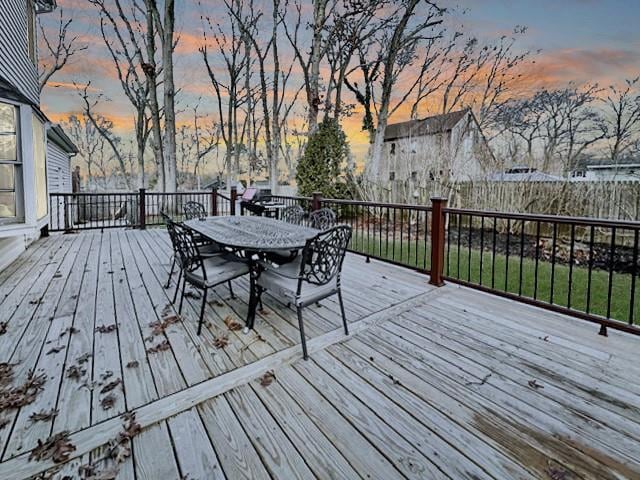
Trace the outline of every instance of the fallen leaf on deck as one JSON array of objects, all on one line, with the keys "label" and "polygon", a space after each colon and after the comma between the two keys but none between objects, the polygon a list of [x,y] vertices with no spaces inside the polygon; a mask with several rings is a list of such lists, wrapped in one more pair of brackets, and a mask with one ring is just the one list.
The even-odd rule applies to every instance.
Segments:
[{"label": "fallen leaf on deck", "polygon": [[100,403],[103,409],[104,410],[108,410],[112,408],[115,404],[116,398],[114,394],[110,393],[110,394],[106,396],[100,400]]},{"label": "fallen leaf on deck", "polygon": [[221,337],[216,337],[213,342],[214,346],[219,349],[224,348],[228,345],[230,339],[226,336],[219,336]]},{"label": "fallen leaf on deck", "polygon": [[137,361],[131,361],[126,364],[126,368],[137,368],[139,366],[139,362]]},{"label": "fallen leaf on deck", "polygon": [[4,429],[10,422],[10,420],[6,418],[2,418],[1,420],[0,418],[0,430]]},{"label": "fallen leaf on deck", "polygon": [[221,301],[217,299],[207,303],[212,304],[219,307],[223,307],[225,306],[224,302]]},{"label": "fallen leaf on deck", "polygon": [[111,391],[116,388],[116,387],[122,383],[122,381],[119,377],[111,382],[102,387],[100,391],[101,394],[103,394]]},{"label": "fallen leaf on deck", "polygon": [[52,420],[56,416],[58,415],[58,409],[52,409],[48,411],[42,410],[39,412],[35,412],[31,414],[29,418],[31,422],[46,421]]},{"label": "fallen leaf on deck", "polygon": [[98,326],[95,330],[100,333],[108,333],[112,332],[116,330],[116,324],[111,324],[109,325],[102,325]]},{"label": "fallen leaf on deck", "polygon": [[544,388],[544,386],[537,383],[538,382],[534,379],[528,381],[528,385],[532,388],[536,389],[540,389]]},{"label": "fallen leaf on deck", "polygon": [[224,322],[228,329],[232,331],[237,331],[242,329],[243,328],[241,324],[235,320],[232,316],[229,315],[224,318]]},{"label": "fallen leaf on deck", "polygon": [[190,290],[186,292],[185,293],[185,297],[190,298],[196,299],[200,299],[201,297],[202,296],[198,293]]},{"label": "fallen leaf on deck", "polygon": [[266,387],[270,385],[276,379],[275,375],[273,371],[268,371],[261,377],[260,378],[260,385],[264,387]]},{"label": "fallen leaf on deck", "polygon": [[106,370],[104,373],[100,374],[100,377],[102,381],[106,381],[109,378],[113,376],[113,371],[109,370]]},{"label": "fallen leaf on deck", "polygon": [[149,354],[161,352],[161,351],[165,351],[170,349],[170,345],[168,341],[166,339],[162,341],[162,342],[155,346],[151,347],[146,350]]},{"label": "fallen leaf on deck", "polygon": [[10,385],[13,379],[13,368],[16,364],[11,364],[4,362],[0,364],[0,387],[4,387]]},{"label": "fallen leaf on deck", "polygon": [[28,459],[41,461],[50,459],[55,463],[61,463],[67,461],[69,456],[76,448],[69,440],[69,431],[62,431],[50,437],[43,441],[38,438],[37,445],[32,451]]},{"label": "fallen leaf on deck", "polygon": [[64,330],[59,336],[59,337],[63,337],[64,336],[68,333],[71,335],[79,332],[79,330],[72,326]]},{"label": "fallen leaf on deck", "polygon": [[46,355],[48,355],[58,353],[62,351],[65,347],[63,346],[60,346],[56,347],[52,347],[48,352],[47,350]]},{"label": "fallen leaf on deck", "polygon": [[78,357],[76,360],[79,363],[77,364],[82,364],[87,362],[92,357],[91,353],[88,352]]},{"label": "fallen leaf on deck", "polygon": [[22,385],[15,387],[6,386],[0,389],[0,411],[7,409],[18,408],[22,407],[33,402],[42,389],[46,381],[46,374],[41,374],[36,376],[33,372],[30,372],[27,379]]},{"label": "fallen leaf on deck", "polygon": [[29,304],[34,305],[36,305],[42,303],[42,299],[36,299],[38,300],[33,300],[29,301]]},{"label": "fallen leaf on deck", "polygon": [[86,373],[86,369],[76,365],[72,365],[67,369],[66,374],[67,372],[67,378],[69,378],[79,380]]},{"label": "fallen leaf on deck", "polygon": [[6,333],[7,332],[7,328],[8,322],[4,321],[5,322],[0,322],[0,335],[2,335]]}]

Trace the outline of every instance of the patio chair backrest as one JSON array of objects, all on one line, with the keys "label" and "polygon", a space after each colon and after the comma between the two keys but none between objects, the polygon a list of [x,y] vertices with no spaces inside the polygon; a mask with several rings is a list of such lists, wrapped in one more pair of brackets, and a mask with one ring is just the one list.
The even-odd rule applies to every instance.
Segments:
[{"label": "patio chair backrest", "polygon": [[304,219],[305,213],[304,209],[299,205],[293,205],[287,207],[283,209],[280,217],[283,221],[294,224],[301,224],[303,219]]},{"label": "patio chair backrest", "polygon": [[[302,254],[301,271],[300,269],[299,279],[316,285],[325,285],[331,281],[340,274],[346,250],[352,235],[352,228],[346,225],[339,225],[317,235],[313,238],[307,241]],[[301,281],[298,287],[300,289]]]},{"label": "patio chair backrest", "polygon": [[336,222],[336,215],[332,209],[326,208],[321,208],[321,209],[311,212],[309,216],[309,223],[310,227],[315,228],[321,230],[326,230],[334,226]]},{"label": "patio chair backrest", "polygon": [[183,270],[190,273],[200,270],[204,279],[206,280],[206,274],[202,257],[197,247],[192,230],[186,226],[172,222],[172,227],[175,235],[176,247],[176,258],[178,259]]},{"label": "patio chair backrest", "polygon": [[207,213],[205,207],[201,203],[194,201],[189,201],[183,205],[183,211],[187,220],[202,218],[206,217]]},{"label": "patio chair backrest", "polygon": [[173,220],[165,211],[161,210],[160,213],[162,219],[166,226],[170,225],[168,224],[174,221]]}]

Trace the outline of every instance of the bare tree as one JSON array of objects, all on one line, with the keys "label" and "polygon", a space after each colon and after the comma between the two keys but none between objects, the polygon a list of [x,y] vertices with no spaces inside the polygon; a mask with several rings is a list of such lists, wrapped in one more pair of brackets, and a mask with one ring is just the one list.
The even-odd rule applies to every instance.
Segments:
[{"label": "bare tree", "polygon": [[39,57],[39,80],[40,90],[44,89],[47,84],[54,75],[65,67],[73,56],[82,51],[86,50],[88,46],[79,42],[79,36],[69,36],[69,28],[72,23],[72,18],[65,19],[63,8],[60,8],[56,35],[48,33],[41,21],[42,16],[38,16],[38,20],[41,33],[40,37],[42,45],[40,49],[41,54]]},{"label": "bare tree", "polygon": [[602,131],[609,141],[609,155],[611,160],[615,162],[636,146],[640,140],[640,77],[626,80],[622,88],[611,85],[608,89],[604,104],[605,111],[601,125]]}]

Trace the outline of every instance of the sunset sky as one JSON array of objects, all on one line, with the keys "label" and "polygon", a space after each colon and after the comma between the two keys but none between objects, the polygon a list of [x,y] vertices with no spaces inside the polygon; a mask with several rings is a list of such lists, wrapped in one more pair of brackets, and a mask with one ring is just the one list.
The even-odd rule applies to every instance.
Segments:
[{"label": "sunset sky", "polygon": [[[516,25],[525,25],[529,29],[519,44],[522,50],[540,51],[534,66],[527,71],[527,87],[560,86],[572,80],[578,82],[596,82],[605,85],[640,74],[640,29],[636,26],[640,15],[640,0],[458,0],[441,3],[457,7],[458,12],[452,22],[453,26],[472,32],[481,39],[490,40],[511,32]],[[53,79],[52,85],[46,88],[42,98],[43,108],[53,121],[60,121],[79,108],[78,98],[72,87],[72,81],[84,82],[91,80],[96,93],[101,92],[110,100],[101,107],[101,113],[113,119],[122,134],[132,125],[130,109],[121,92],[113,67],[100,38],[97,12],[84,0],[58,0],[59,6],[73,18],[72,30],[89,44],[89,49],[73,60],[71,65]],[[201,57],[197,50],[202,42],[202,29],[201,14],[215,16],[221,13],[221,0],[176,0],[179,31],[181,36],[176,55],[176,82],[181,88],[180,105],[192,104],[201,96],[202,111],[213,111],[213,98]],[[355,154],[362,153],[366,148],[366,138],[360,131],[360,118],[355,116],[344,122]],[[44,19],[46,25],[55,24],[55,12]]]}]

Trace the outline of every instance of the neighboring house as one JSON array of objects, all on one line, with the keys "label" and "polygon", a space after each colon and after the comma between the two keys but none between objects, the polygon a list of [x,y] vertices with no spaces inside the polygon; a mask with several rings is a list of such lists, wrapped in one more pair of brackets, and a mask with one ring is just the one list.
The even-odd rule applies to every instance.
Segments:
[{"label": "neighboring house", "polygon": [[627,156],[616,160],[585,157],[581,158],[571,170],[570,174],[571,180],[576,181],[640,181],[640,157],[634,156]]},{"label": "neighboring house", "polygon": [[502,172],[493,173],[487,176],[487,180],[499,182],[538,182],[561,181],[565,179],[559,176],[539,171],[535,168],[524,166],[514,166]]},{"label": "neighboring house", "polygon": [[39,87],[37,67],[36,30],[36,15],[52,11],[55,7],[55,0],[2,0],[0,11],[0,270],[21,253],[33,239],[37,238],[49,222],[46,157],[48,120],[39,108]]},{"label": "neighboring house", "polygon": [[493,155],[474,115],[470,109],[388,125],[385,132],[381,173],[382,181],[393,180],[422,182],[436,180],[445,182],[474,180],[484,177],[494,162]]}]

